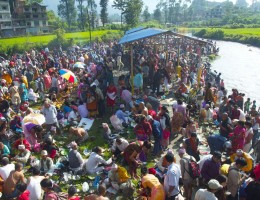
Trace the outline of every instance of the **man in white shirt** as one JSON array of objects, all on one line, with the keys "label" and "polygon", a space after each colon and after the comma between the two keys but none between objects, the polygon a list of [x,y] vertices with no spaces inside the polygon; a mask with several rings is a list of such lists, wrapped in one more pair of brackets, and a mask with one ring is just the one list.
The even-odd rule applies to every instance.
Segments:
[{"label": "man in white shirt", "polygon": [[194,200],[218,200],[216,196],[213,194],[216,193],[219,189],[223,188],[217,180],[213,179],[211,179],[208,183],[208,188],[206,189],[200,189],[196,192]]},{"label": "man in white shirt", "polygon": [[89,158],[88,159],[84,164],[84,167],[83,167],[87,173],[92,175],[102,171],[104,170],[104,166],[100,166],[100,164],[107,165],[111,164],[112,162],[112,158],[108,159],[107,161],[101,156],[102,150],[100,147],[95,147],[92,151]]},{"label": "man in white shirt", "polygon": [[70,124],[71,125],[76,126],[78,125],[79,117],[78,113],[77,110],[78,112],[78,107],[74,105],[71,106],[72,110],[69,114],[68,117],[68,121]]},{"label": "man in white shirt", "polygon": [[57,117],[57,111],[54,105],[51,104],[51,100],[49,99],[48,99],[44,101],[44,106],[42,110],[42,112],[45,117],[46,130],[47,132],[51,130],[52,127],[56,127],[57,132],[58,134],[60,133],[60,129]]},{"label": "man in white shirt", "polygon": [[124,154],[123,153],[125,149],[129,144],[130,143],[126,140],[122,138],[118,138],[114,140],[113,145],[111,149],[114,155],[117,156],[120,154]]},{"label": "man in white shirt", "polygon": [[176,164],[174,162],[174,155],[172,154],[166,154],[165,158],[166,160],[166,164],[168,167],[168,169],[166,175],[164,179],[164,187],[166,196],[166,200],[175,200],[175,199],[179,194],[179,179],[181,176],[181,172],[180,167]]},{"label": "man in white shirt", "polygon": [[211,109],[209,104],[206,104],[205,106],[206,116],[204,120],[205,121],[212,121],[213,119],[213,113],[212,109]]},{"label": "man in white shirt", "polygon": [[3,157],[1,163],[2,163],[2,167],[0,167],[0,175],[4,181],[7,179],[11,171],[13,171],[15,169],[15,165],[11,163],[10,165],[9,160],[7,157]]}]

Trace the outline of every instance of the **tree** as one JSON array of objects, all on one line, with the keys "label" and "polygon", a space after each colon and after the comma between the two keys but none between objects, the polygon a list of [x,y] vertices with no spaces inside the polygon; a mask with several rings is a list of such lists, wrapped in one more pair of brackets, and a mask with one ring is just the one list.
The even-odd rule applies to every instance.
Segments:
[{"label": "tree", "polygon": [[150,20],[151,16],[150,12],[149,14],[148,6],[146,6],[144,10],[142,15],[144,22],[146,22]]},{"label": "tree", "polygon": [[236,6],[240,7],[241,8],[247,8],[248,4],[246,1],[247,0],[237,0],[236,2]]},{"label": "tree", "polygon": [[83,12],[84,8],[83,2],[86,0],[75,0],[79,3],[78,4],[77,8],[79,12],[78,15],[78,20],[77,18],[78,22],[78,25],[81,30],[84,30],[85,29],[85,25],[86,17],[85,13]]},{"label": "tree", "polygon": [[104,27],[105,23],[109,22],[108,21],[108,11],[107,13],[108,0],[100,0],[101,13],[100,14],[101,21]]},{"label": "tree", "polygon": [[158,8],[157,7],[154,11],[154,14],[153,15],[154,19],[161,23],[162,19],[162,14],[160,9]]},{"label": "tree", "polygon": [[113,3],[112,8],[113,6],[116,10],[117,9],[121,11],[121,26],[122,28],[123,16],[123,15],[126,9],[127,4],[127,0],[114,0]]},{"label": "tree", "polygon": [[74,23],[76,19],[76,15],[75,0],[60,0],[60,2],[58,6],[58,14],[61,18],[65,19],[68,24],[69,28],[71,28],[72,23]]},{"label": "tree", "polygon": [[28,4],[32,4],[34,2],[41,4],[43,1],[44,0],[26,0],[25,2]]},{"label": "tree", "polygon": [[126,23],[131,27],[132,27],[136,26],[139,22],[139,20],[142,10],[143,4],[142,0],[129,0],[126,5],[125,16]]}]

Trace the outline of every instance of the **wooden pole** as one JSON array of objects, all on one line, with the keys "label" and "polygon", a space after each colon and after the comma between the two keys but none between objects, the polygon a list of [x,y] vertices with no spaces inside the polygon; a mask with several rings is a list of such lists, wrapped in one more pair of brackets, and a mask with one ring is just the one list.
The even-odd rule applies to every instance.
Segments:
[{"label": "wooden pole", "polygon": [[133,58],[133,46],[131,43],[130,47],[131,61],[131,81],[132,91],[132,95],[134,95],[134,73]]}]

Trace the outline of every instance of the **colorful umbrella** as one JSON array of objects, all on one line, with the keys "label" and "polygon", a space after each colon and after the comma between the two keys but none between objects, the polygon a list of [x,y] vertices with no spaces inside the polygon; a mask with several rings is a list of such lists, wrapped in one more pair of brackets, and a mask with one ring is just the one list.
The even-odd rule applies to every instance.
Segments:
[{"label": "colorful umbrella", "polygon": [[74,73],[69,70],[65,69],[60,69],[59,72],[62,77],[68,81],[72,83],[77,83],[77,79]]},{"label": "colorful umbrella", "polygon": [[33,113],[31,114],[30,114],[24,117],[23,122],[24,124],[30,122],[34,124],[41,125],[45,123],[45,119],[44,115],[40,114],[37,114]]},{"label": "colorful umbrella", "polygon": [[75,68],[85,69],[84,68],[85,64],[81,62],[77,62],[72,66]]}]

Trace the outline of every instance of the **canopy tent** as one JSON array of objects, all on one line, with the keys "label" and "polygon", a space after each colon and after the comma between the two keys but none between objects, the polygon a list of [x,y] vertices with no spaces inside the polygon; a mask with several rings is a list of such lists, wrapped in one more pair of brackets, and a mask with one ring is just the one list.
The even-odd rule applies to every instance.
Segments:
[{"label": "canopy tent", "polygon": [[[129,46],[130,48],[131,54],[130,52],[131,58],[131,79],[132,87],[133,85],[134,70],[133,67],[133,46],[139,42],[146,41],[147,39],[148,43],[145,44],[147,45],[160,45],[165,47],[166,51],[168,51],[169,41],[174,41],[177,46],[178,44],[178,56],[179,54],[180,40],[198,44],[199,45],[201,45],[212,44],[207,41],[177,33],[169,30],[166,30],[154,28],[149,28],[137,27],[139,28],[134,28],[127,31],[126,32],[124,36],[120,39],[119,44]],[[134,92],[134,87],[133,86],[132,88],[132,95]],[[179,55],[178,57],[178,64],[179,62]]]}]

